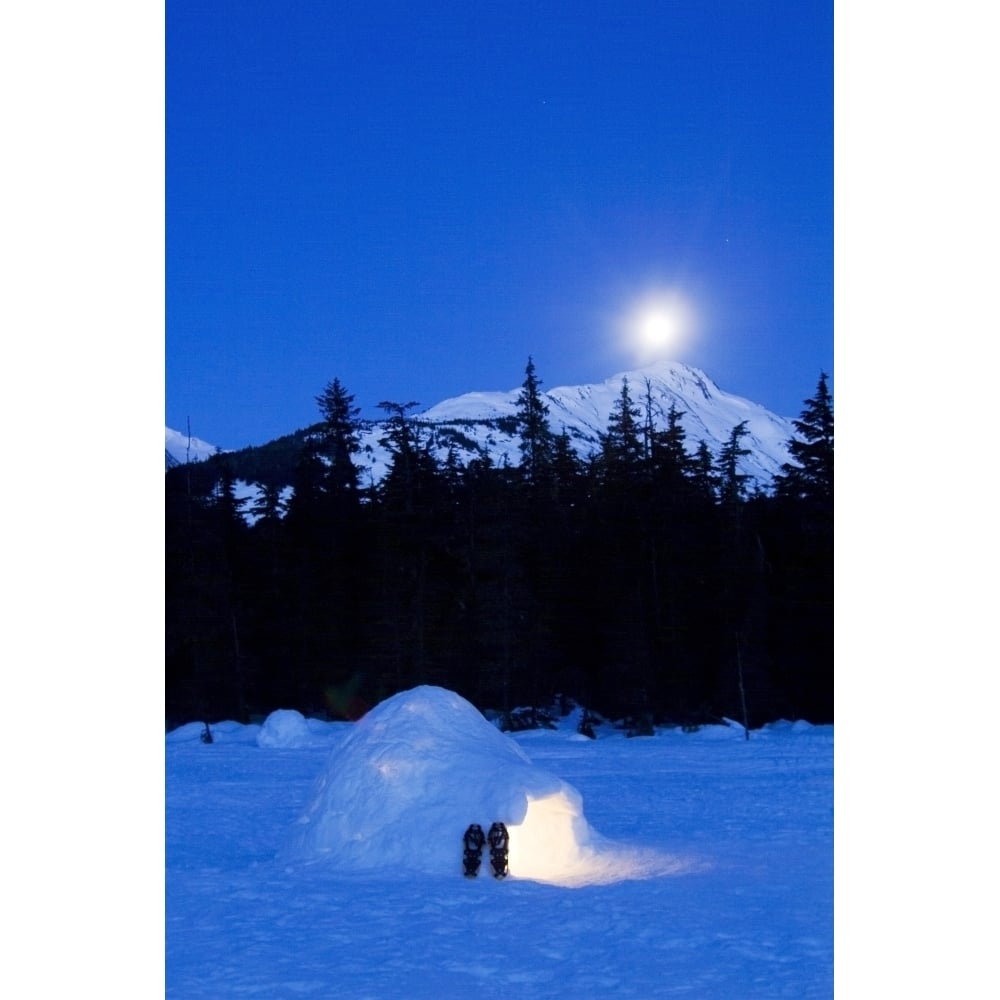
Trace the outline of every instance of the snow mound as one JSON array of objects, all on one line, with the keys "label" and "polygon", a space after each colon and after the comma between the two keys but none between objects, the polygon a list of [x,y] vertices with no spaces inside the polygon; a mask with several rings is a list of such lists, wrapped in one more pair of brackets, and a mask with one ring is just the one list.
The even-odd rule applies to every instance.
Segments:
[{"label": "snow mound", "polygon": [[[371,710],[331,753],[315,788],[313,800],[299,820],[283,855],[285,861],[305,863],[323,862],[343,872],[401,868],[435,875],[461,873],[462,837],[470,823],[479,823],[485,831],[497,819],[509,829],[509,868],[511,877],[568,885],[642,877],[665,869],[642,851],[618,850],[592,831],[584,817],[580,792],[554,775],[533,765],[518,745],[491,725],[476,708],[458,695],[439,687],[423,686],[393,696]],[[490,871],[487,848],[481,875]]]},{"label": "snow mound", "polygon": [[[210,724],[209,728],[213,744],[223,743],[254,744],[261,726],[255,725],[246,725],[232,720],[228,720]],[[165,734],[167,743],[179,743],[204,744],[202,737],[206,727],[206,722],[189,722]]]},{"label": "snow mound", "polygon": [[272,712],[265,720],[257,737],[258,746],[266,748],[294,748],[307,747],[312,744],[313,738],[306,719],[301,713],[295,710],[282,709]]}]

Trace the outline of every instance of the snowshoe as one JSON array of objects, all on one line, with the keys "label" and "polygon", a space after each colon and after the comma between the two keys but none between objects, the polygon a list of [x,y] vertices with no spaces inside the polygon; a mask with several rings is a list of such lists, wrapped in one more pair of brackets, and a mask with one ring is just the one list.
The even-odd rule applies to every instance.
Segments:
[{"label": "snowshoe", "polygon": [[509,835],[505,824],[499,821],[492,824],[488,836],[488,840],[490,848],[490,859],[494,877],[498,879],[504,878],[508,873],[508,857]]},{"label": "snowshoe", "polygon": [[466,831],[463,838],[464,849],[463,860],[465,877],[473,878],[477,876],[481,863],[481,853],[486,839],[480,824],[471,824]]}]

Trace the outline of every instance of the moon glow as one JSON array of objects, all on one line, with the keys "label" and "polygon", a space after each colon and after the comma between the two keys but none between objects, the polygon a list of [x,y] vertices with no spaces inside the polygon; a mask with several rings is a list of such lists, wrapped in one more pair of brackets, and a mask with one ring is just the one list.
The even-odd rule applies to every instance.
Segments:
[{"label": "moon glow", "polygon": [[676,357],[681,350],[693,331],[693,316],[691,308],[683,297],[674,291],[648,295],[636,304],[629,313],[624,323],[624,337],[626,345],[639,364],[647,364],[653,361]]}]

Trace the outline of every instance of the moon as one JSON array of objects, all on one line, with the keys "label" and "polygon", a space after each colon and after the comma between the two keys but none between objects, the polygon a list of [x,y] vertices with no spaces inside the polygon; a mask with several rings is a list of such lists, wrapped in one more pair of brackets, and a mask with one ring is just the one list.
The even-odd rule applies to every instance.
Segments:
[{"label": "moon", "polygon": [[637,322],[636,334],[639,346],[653,353],[658,353],[673,346],[678,340],[682,325],[681,319],[677,311],[661,306],[652,306],[640,313]]},{"label": "moon", "polygon": [[630,311],[624,324],[625,340],[627,346],[640,364],[677,356],[693,330],[693,316],[691,308],[683,296],[675,291],[649,294],[638,302]]}]

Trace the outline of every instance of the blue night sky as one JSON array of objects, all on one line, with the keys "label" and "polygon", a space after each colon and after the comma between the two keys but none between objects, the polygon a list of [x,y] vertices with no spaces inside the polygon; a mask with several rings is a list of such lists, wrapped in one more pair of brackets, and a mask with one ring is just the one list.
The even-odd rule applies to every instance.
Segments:
[{"label": "blue night sky", "polygon": [[469,390],[506,390],[520,385],[529,354],[545,387],[597,381],[638,364],[621,331],[622,317],[654,291],[680,296],[696,319],[695,330],[671,349],[676,358],[702,368],[724,389],[796,417],[823,369],[833,375],[833,5],[792,0],[605,3],[274,2],[167,0],[166,16],[166,424],[227,448],[264,442],[317,420],[316,393],[337,376],[369,417],[379,416],[378,401],[419,402],[422,408]]}]

